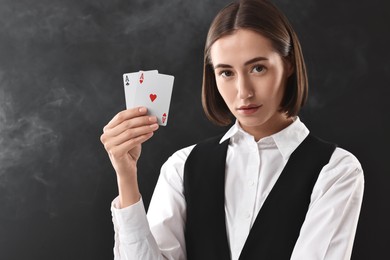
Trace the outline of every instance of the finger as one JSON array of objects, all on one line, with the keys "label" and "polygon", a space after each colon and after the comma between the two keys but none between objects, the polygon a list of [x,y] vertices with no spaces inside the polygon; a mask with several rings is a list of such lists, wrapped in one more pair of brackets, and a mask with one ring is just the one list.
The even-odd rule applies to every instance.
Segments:
[{"label": "finger", "polygon": [[137,108],[127,109],[129,110],[124,110],[115,115],[109,123],[105,126],[103,130],[110,129],[118,125],[124,121],[132,118],[144,115],[147,113],[147,109],[144,107],[135,107]]},{"label": "finger", "polygon": [[105,130],[105,134],[109,137],[112,137],[117,136],[122,133],[130,129],[136,128],[141,126],[145,126],[153,124],[157,122],[157,118],[154,116],[139,116],[141,117],[137,117],[127,120],[123,121],[122,123],[118,125],[113,128]]},{"label": "finger", "polygon": [[117,136],[113,137],[112,136],[108,142],[106,142],[106,149],[110,149],[112,147],[120,145],[132,139],[135,139],[143,135],[148,134],[157,130],[159,125],[155,123],[155,124],[143,126],[126,130]]},{"label": "finger", "polygon": [[154,133],[152,132],[145,134],[129,140],[116,146],[112,149],[109,151],[110,155],[115,156],[113,157],[118,157],[122,156],[127,153],[135,147],[143,143],[152,137]]}]

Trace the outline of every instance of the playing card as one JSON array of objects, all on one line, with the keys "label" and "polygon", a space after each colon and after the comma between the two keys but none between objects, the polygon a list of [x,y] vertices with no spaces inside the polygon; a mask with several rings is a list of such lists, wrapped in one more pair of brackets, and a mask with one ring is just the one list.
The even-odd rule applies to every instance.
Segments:
[{"label": "playing card", "polygon": [[134,103],[134,107],[140,106],[144,106],[148,109],[148,113],[157,117],[158,123],[159,125],[164,126],[167,124],[168,119],[170,102],[173,88],[174,77],[170,75],[147,73],[149,74],[144,73],[143,83],[138,85],[136,90]]},{"label": "playing card", "polygon": [[147,71],[142,71],[130,73],[127,73],[123,74],[123,78],[125,94],[126,106],[127,109],[135,107],[134,104],[135,95],[137,87],[143,84],[145,76],[147,77],[150,75],[157,75],[159,71],[155,70],[151,70]]}]

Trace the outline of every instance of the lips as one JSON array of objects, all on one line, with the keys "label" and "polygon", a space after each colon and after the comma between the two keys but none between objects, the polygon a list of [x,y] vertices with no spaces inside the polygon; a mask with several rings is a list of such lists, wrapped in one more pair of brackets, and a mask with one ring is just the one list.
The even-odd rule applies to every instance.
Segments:
[{"label": "lips", "polygon": [[257,108],[261,106],[261,105],[250,104],[246,106],[242,106],[237,109],[239,110],[243,110]]},{"label": "lips", "polygon": [[256,112],[257,112],[257,110],[263,105],[250,104],[249,105],[241,106],[236,109],[239,113],[246,115],[252,114]]}]

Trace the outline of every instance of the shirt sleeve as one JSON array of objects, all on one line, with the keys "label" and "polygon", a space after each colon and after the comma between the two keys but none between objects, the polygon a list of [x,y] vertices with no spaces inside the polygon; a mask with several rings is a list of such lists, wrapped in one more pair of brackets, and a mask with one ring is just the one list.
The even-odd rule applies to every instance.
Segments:
[{"label": "shirt sleeve", "polygon": [[328,164],[324,166],[314,187],[312,192],[310,205],[291,258],[293,260],[303,259],[320,260],[335,260],[333,259],[345,260],[350,259],[363,197],[364,183],[363,171],[359,162],[352,154],[340,148],[336,148]]},{"label": "shirt sleeve", "polygon": [[114,258],[116,260],[144,259],[147,260],[156,260],[163,259],[160,253],[156,243],[150,231],[146,216],[144,205],[142,199],[137,203],[122,209],[119,208],[119,200],[117,197],[112,203],[111,210],[115,233]]},{"label": "shirt sleeve", "polygon": [[193,146],[178,151],[172,155],[162,167],[158,181],[151,201],[149,207],[148,215],[146,215],[142,198],[138,203],[122,209],[118,209],[119,201],[117,197],[113,202],[111,208],[115,234],[114,257],[115,260],[132,260],[136,259],[149,260],[158,260],[162,259],[175,260],[185,260],[186,256],[184,235],[185,211],[186,205],[183,193],[183,172],[185,161]]}]

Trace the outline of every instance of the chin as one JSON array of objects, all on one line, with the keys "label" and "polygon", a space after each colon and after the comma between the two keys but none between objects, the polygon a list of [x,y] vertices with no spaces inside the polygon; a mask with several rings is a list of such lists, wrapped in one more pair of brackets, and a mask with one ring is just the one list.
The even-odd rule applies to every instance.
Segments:
[{"label": "chin", "polygon": [[258,118],[244,118],[240,117],[242,118],[237,118],[240,123],[242,126],[253,127],[260,126],[264,124],[268,120],[257,117]]}]

